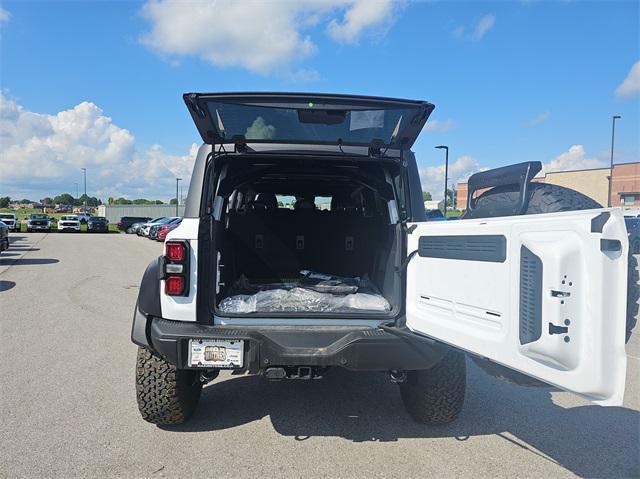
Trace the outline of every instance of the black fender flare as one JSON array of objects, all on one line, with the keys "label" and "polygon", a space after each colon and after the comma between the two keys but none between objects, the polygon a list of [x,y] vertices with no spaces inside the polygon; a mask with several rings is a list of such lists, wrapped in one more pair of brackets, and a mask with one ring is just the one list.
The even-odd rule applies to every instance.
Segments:
[{"label": "black fender flare", "polygon": [[152,349],[148,334],[151,317],[162,317],[160,297],[160,280],[162,276],[161,257],[151,261],[144,272],[140,286],[133,316],[133,321],[131,335],[132,342],[148,349]]}]

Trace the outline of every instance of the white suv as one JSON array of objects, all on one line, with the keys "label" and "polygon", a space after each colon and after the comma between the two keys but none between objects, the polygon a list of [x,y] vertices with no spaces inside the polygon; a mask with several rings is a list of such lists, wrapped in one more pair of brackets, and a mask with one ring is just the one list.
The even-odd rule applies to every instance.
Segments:
[{"label": "white suv", "polygon": [[16,232],[20,232],[20,223],[15,214],[16,213],[0,213],[0,220],[8,227],[10,231]]},{"label": "white suv", "polygon": [[80,230],[80,221],[77,215],[66,215],[62,216],[58,222],[58,231],[62,232],[69,230],[79,232]]},{"label": "white suv", "polygon": [[[603,405],[622,406],[626,371],[625,341],[635,322],[637,283],[628,281],[628,240],[621,208],[604,208],[583,194],[560,186],[530,181],[542,168],[541,162],[525,162],[471,175],[465,217],[458,221],[427,221],[416,158],[410,149],[435,106],[427,102],[374,97],[296,93],[190,94],[183,97],[204,142],[195,160],[183,221],[166,239],[162,256],[150,264],[142,279],[133,320],[132,339],[138,346],[136,393],[142,418],[156,424],[180,424],[193,413],[203,386],[222,370],[260,375],[269,380],[312,380],[331,373],[331,368],[388,372],[412,418],[423,424],[443,424],[454,420],[464,407],[467,355],[488,373],[523,384],[547,383]],[[224,404],[217,402],[216,413],[224,414]],[[295,198],[294,208],[284,206]]]},{"label": "white suv", "polygon": [[89,220],[90,220],[92,216],[90,213],[84,212],[80,212],[75,215],[77,216],[79,221],[83,224],[87,224]]}]

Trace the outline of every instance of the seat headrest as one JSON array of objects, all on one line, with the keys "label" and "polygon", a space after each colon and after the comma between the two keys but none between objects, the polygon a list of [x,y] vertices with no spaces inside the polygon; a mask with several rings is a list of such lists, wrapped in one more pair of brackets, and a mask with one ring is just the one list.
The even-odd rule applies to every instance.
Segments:
[{"label": "seat headrest", "polygon": [[264,208],[269,210],[272,209],[276,209],[278,206],[276,195],[272,193],[261,193],[257,195],[257,196],[253,204],[260,209]]},{"label": "seat headrest", "polygon": [[341,196],[333,196],[331,203],[331,211],[353,212],[357,211],[357,205],[355,199],[348,195]]},{"label": "seat headrest", "polygon": [[303,209],[310,210],[315,209],[315,204],[313,200],[313,197],[298,197],[295,202],[294,204],[294,208],[295,210],[299,210]]}]

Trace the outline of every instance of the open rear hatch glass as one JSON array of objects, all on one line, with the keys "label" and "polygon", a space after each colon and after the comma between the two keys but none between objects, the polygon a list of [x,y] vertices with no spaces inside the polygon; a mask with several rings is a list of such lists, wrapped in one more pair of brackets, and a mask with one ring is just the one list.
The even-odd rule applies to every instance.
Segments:
[{"label": "open rear hatch glass", "polygon": [[271,143],[364,146],[375,148],[408,149],[412,146],[434,108],[429,102],[361,96],[294,93],[215,93],[209,94],[187,93],[183,97],[204,142],[211,144]]}]

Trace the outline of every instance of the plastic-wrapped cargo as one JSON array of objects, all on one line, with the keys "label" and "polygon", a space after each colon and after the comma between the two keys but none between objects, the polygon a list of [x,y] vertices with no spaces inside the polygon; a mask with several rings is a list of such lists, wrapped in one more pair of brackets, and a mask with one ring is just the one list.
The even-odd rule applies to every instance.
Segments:
[{"label": "plastic-wrapped cargo", "polygon": [[341,313],[370,311],[371,312],[389,312],[391,308],[388,302],[366,276],[362,278],[346,278],[307,271],[301,271],[302,278],[291,282],[262,284],[252,284],[245,277],[241,277],[231,290],[241,294],[235,294],[222,300],[218,306],[221,311],[228,313],[292,312],[308,312]]}]

